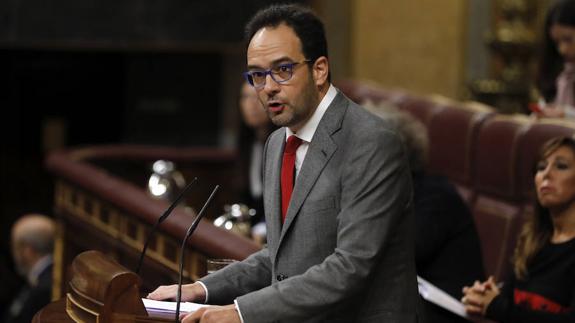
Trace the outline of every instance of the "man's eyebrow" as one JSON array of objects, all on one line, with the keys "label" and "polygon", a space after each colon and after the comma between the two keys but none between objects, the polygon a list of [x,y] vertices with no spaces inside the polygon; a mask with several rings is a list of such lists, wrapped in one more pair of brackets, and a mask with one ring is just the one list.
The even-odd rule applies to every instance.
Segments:
[{"label": "man's eyebrow", "polygon": [[[295,61],[294,60],[287,56],[283,56],[285,57],[281,57],[272,61],[270,65],[272,67],[276,66],[282,63],[291,62]],[[250,69],[266,69],[262,67],[257,65],[248,65],[247,68]]]}]

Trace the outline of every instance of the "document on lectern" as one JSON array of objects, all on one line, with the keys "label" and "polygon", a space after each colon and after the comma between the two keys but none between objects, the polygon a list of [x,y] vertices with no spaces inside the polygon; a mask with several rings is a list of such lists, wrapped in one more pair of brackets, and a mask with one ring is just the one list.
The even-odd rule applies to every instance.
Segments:
[{"label": "document on lectern", "polygon": [[417,280],[418,284],[419,294],[426,300],[450,311],[460,316],[465,318],[470,319],[470,317],[465,310],[464,306],[461,302],[437,287],[419,276],[417,276]]},{"label": "document on lectern", "polygon": [[[146,310],[154,312],[171,312],[175,313],[176,309],[176,302],[166,301],[159,301],[142,298]],[[195,303],[189,302],[180,302],[180,311],[184,313],[194,312],[200,308],[204,307],[209,305]]]}]

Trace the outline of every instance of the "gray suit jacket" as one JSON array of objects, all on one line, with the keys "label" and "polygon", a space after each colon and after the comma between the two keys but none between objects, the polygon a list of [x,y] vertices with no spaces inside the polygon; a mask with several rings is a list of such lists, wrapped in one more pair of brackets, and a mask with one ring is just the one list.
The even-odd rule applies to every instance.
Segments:
[{"label": "gray suit jacket", "polygon": [[264,202],[268,236],[268,246],[239,263],[230,266],[202,279],[208,290],[208,302],[215,304],[230,304],[236,298],[245,323],[276,322],[417,322],[417,304],[418,300],[414,256],[414,248],[411,182],[407,160],[399,137],[381,120],[338,93],[324,115],[315,133],[295,184],[285,223],[281,224],[281,205],[280,172],[286,129],[276,130],[268,139],[264,153]]}]

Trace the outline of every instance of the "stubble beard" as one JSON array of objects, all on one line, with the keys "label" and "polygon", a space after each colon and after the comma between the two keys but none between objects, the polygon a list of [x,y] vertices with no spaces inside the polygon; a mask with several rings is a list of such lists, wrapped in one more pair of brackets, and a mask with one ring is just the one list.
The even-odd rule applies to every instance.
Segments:
[{"label": "stubble beard", "polygon": [[290,102],[285,102],[283,110],[279,113],[274,113],[267,108],[267,104],[264,104],[267,114],[274,125],[280,127],[293,127],[305,123],[311,116],[319,103],[317,100],[318,95],[312,78],[310,77],[307,84],[304,87],[300,95]]}]

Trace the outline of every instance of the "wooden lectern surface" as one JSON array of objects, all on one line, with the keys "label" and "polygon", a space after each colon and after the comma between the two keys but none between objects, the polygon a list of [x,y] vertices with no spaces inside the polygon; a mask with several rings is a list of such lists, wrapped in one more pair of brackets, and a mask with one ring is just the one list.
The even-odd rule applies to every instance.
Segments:
[{"label": "wooden lectern surface", "polygon": [[[32,323],[72,323],[76,322],[68,316],[66,310],[66,299],[64,298],[52,303],[51,303],[38,312],[34,317]],[[165,322],[174,322],[175,318],[173,314],[157,313],[149,312],[149,317],[134,317],[122,320],[122,322],[156,323]],[[113,322],[118,322],[114,320]]]},{"label": "wooden lectern surface", "polygon": [[33,322],[38,323],[65,322],[100,323],[127,323],[138,322],[142,323],[163,322],[175,322],[175,314],[147,312],[139,295],[141,280],[138,275],[129,271],[114,261],[108,258],[100,252],[92,250],[84,252],[77,256],[72,263],[72,278],[70,282],[66,298],[50,304],[35,315]]},{"label": "wooden lectern surface", "polygon": [[37,313],[34,317],[32,323],[63,323],[74,322],[67,314],[65,308],[66,299],[61,299],[57,301],[49,304]]}]

